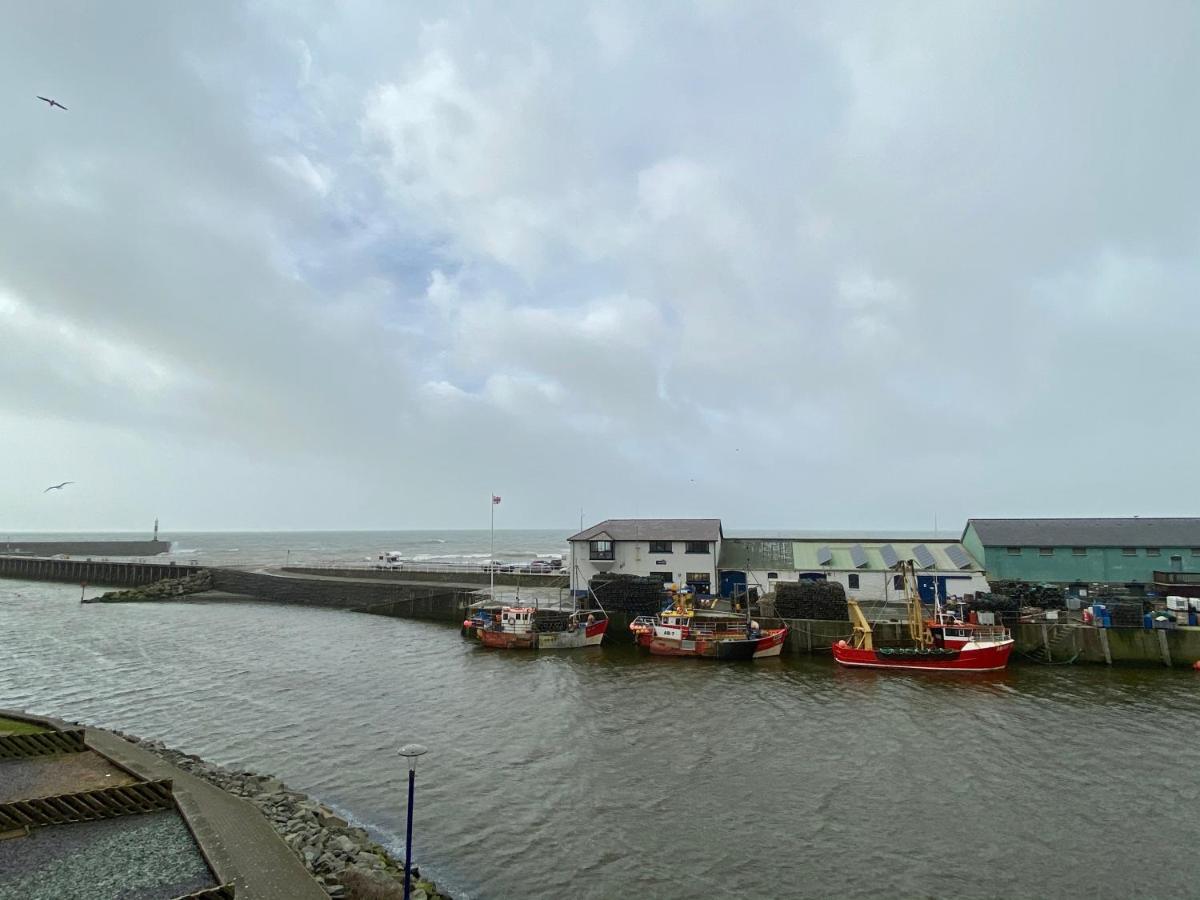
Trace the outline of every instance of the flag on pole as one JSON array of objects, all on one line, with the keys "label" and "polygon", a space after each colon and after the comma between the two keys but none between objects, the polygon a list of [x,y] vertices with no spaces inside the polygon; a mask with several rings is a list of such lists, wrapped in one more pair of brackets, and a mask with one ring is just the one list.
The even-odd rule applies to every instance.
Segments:
[{"label": "flag on pole", "polygon": [[501,501],[501,497],[497,495],[492,495],[492,505],[498,505]]}]

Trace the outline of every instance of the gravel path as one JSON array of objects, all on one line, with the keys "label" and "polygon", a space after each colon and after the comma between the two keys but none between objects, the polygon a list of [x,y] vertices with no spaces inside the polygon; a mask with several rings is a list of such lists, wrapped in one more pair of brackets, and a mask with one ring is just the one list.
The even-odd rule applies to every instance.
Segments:
[{"label": "gravel path", "polygon": [[0,897],[33,900],[153,900],[177,897],[216,884],[181,817],[173,811],[164,811],[84,823],[34,829],[29,836],[0,842]]}]

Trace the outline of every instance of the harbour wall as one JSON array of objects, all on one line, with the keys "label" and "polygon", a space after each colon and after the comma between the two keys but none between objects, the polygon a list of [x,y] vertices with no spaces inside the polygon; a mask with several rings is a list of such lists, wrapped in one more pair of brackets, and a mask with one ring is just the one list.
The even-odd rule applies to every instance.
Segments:
[{"label": "harbour wall", "polygon": [[75,584],[83,583],[107,586],[139,586],[170,578],[178,578],[197,571],[199,567],[178,565],[174,563],[153,563],[81,559],[63,559],[0,555],[0,577],[34,581],[51,581]]},{"label": "harbour wall", "polygon": [[[280,575],[212,567],[213,590],[286,605],[317,606],[458,624],[480,594],[473,581],[451,580],[455,576],[379,571],[359,579],[362,570],[356,570],[354,579],[331,577],[328,569],[287,569]],[[1104,628],[1073,623],[1023,623],[1012,626],[1016,655],[1047,663],[1133,663],[1190,667],[1200,660],[1200,628],[1186,627],[1172,629]],[[40,558],[0,555],[0,578],[124,587],[147,585],[166,579],[181,578],[206,570],[199,566],[168,563]],[[849,621],[761,618],[764,626],[788,625],[786,653],[823,652],[852,632]],[[877,641],[883,644],[904,642],[908,631],[904,622],[878,622],[873,624]],[[614,611],[607,641],[632,642],[628,627],[630,617]],[[503,577],[520,579],[523,587],[533,579],[555,579],[563,576],[496,575],[498,585]],[[423,583],[400,580],[420,577]]]},{"label": "harbour wall", "polygon": [[475,595],[474,589],[455,585],[422,585],[393,582],[372,583],[367,581],[276,575],[215,567],[212,571],[213,589],[264,601],[289,605],[326,607],[398,617],[460,623]]},{"label": "harbour wall", "polygon": [[[1103,628],[1073,623],[1021,623],[1011,627],[1016,657],[1040,663],[1096,663],[1101,664],[1128,663],[1190,667],[1200,660],[1200,628],[1151,629],[1133,628]],[[762,619],[763,624],[771,628],[785,623],[789,629],[785,650],[790,653],[827,652],[836,641],[850,636],[853,627],[849,621],[787,619]],[[875,622],[873,626],[876,641],[882,645],[903,643],[908,637],[907,623],[901,622]]]},{"label": "harbour wall", "polygon": [[213,590],[279,604],[328,607],[383,615],[458,623],[464,618],[468,605],[477,598],[474,586],[459,584],[415,584],[389,580],[358,580],[277,575],[235,569],[120,561],[104,561],[0,556],[0,578],[120,587],[144,586],[166,579],[178,579],[206,571],[211,573]]},{"label": "harbour wall", "polygon": [[[358,579],[374,579],[398,582],[412,581],[466,584],[489,585],[493,576],[487,572],[473,571],[425,570],[415,567],[407,567],[401,570],[395,569],[346,568],[285,566],[279,570],[286,573],[331,577],[342,577]],[[496,572],[494,576],[494,584],[503,586],[568,588],[569,582],[567,574],[505,573]]]},{"label": "harbour wall", "polygon": [[113,541],[10,541],[0,542],[0,555],[14,555],[48,557],[59,555],[102,557],[138,557],[153,556],[169,552],[171,546],[170,542],[157,540],[117,540]]}]

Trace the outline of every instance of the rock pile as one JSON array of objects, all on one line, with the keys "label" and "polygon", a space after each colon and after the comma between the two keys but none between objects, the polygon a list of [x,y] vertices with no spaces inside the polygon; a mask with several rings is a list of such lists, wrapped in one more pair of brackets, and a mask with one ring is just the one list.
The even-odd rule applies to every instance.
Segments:
[{"label": "rock pile", "polygon": [[[352,826],[318,801],[300,792],[292,790],[277,778],[245,771],[231,770],[167,747],[160,742],[123,734],[121,736],[176,766],[254,804],[260,810],[330,896],[347,900],[399,900],[403,895],[403,862],[394,859],[362,829]],[[411,871],[411,900],[450,900],[449,895],[438,891],[435,883],[421,878],[419,870],[415,865]]]},{"label": "rock pile", "polygon": [[108,592],[100,596],[86,599],[81,602],[87,603],[100,602],[104,603],[152,601],[212,590],[212,574],[207,570],[202,570],[186,576],[161,580],[148,585],[132,589]]}]

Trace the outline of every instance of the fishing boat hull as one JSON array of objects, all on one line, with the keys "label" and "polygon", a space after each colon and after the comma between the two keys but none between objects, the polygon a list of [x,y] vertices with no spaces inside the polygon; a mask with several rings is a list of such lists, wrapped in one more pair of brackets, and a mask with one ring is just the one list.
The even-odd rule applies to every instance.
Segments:
[{"label": "fishing boat hull", "polygon": [[842,639],[832,646],[833,657],[841,665],[851,667],[936,671],[983,672],[1000,670],[1006,667],[1014,645],[1012,640],[976,645],[968,643],[958,647],[932,648],[923,651],[915,648],[882,648],[874,649],[856,648]]},{"label": "fishing boat hull", "polygon": [[533,631],[517,633],[474,626],[470,635],[480,641],[485,647],[507,650],[549,650],[572,649],[600,645],[608,628],[608,619],[601,620],[572,629],[555,632],[537,632]]},{"label": "fishing boat hull", "polygon": [[689,656],[731,660],[761,659],[780,655],[787,633],[786,627],[764,631],[761,636],[750,638],[729,637],[688,639],[658,635],[650,631],[644,631],[636,634],[637,643],[652,654],[666,656]]}]

